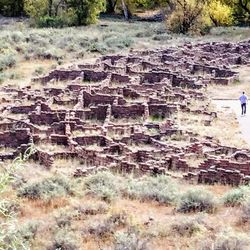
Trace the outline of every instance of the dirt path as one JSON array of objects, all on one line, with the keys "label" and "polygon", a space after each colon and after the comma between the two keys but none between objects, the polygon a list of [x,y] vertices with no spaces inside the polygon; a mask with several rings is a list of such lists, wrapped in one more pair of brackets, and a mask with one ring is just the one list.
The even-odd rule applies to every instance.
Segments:
[{"label": "dirt path", "polygon": [[[243,137],[246,142],[250,145],[250,109],[249,111],[250,106],[248,104],[247,108],[247,112],[246,116],[241,116],[241,109],[240,104],[238,100],[213,100],[213,103],[216,104],[219,109],[231,109],[236,115],[237,119],[239,123],[240,129]],[[225,123],[224,133],[225,132],[226,134],[227,131],[227,127]],[[231,118],[234,119],[234,117]]]}]

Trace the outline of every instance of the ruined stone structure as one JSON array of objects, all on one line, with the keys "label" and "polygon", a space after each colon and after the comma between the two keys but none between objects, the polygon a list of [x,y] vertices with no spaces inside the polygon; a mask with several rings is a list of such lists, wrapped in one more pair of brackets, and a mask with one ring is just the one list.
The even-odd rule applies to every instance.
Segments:
[{"label": "ruined stone structure", "polygon": [[[33,83],[40,83],[42,87],[36,88],[32,84],[28,87],[19,89],[8,87],[1,87],[0,118],[0,146],[9,148],[0,152],[0,161],[13,159],[31,143],[37,144],[37,152],[33,157],[48,169],[52,166],[54,161],[59,158],[72,158],[81,159],[82,167],[76,169],[72,174],[77,177],[99,169],[110,168],[128,172],[160,174],[169,171],[183,171],[185,179],[209,184],[218,183],[236,185],[249,182],[250,170],[250,152],[221,146],[214,139],[209,137],[198,140],[188,131],[181,130],[174,121],[178,112],[196,113],[203,114],[208,118],[204,122],[207,127],[216,116],[215,112],[208,112],[205,105],[197,110],[191,109],[189,104],[194,100],[206,100],[202,90],[211,83],[220,84],[227,84],[239,80],[239,75],[230,66],[250,63],[250,41],[235,44],[228,43],[186,44],[180,47],[157,50],[133,51],[127,56],[118,55],[104,56],[97,60],[95,64],[85,64],[79,65],[74,68],[54,70],[44,77],[33,79]],[[172,144],[170,138],[179,134],[186,138],[186,146],[177,146]],[[190,165],[187,160],[191,156],[206,159],[198,168]]]}]

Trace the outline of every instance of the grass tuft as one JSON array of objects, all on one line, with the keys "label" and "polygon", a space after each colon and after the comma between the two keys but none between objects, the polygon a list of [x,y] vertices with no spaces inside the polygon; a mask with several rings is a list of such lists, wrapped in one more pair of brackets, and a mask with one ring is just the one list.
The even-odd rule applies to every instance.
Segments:
[{"label": "grass tuft", "polygon": [[35,183],[27,184],[18,189],[18,195],[19,197],[23,197],[34,200],[39,199],[49,200],[56,197],[59,197],[73,194],[73,190],[71,185],[70,184],[69,180],[63,177],[51,177]]},{"label": "grass tuft", "polygon": [[217,202],[215,198],[212,193],[204,190],[196,189],[191,189],[185,193],[180,197],[180,201],[178,206],[177,209],[178,212],[186,213],[195,212],[205,212],[212,213],[216,210],[217,204]]},{"label": "grass tuft", "polygon": [[248,186],[241,186],[243,187],[236,188],[231,190],[224,195],[222,199],[225,206],[229,206],[233,207],[242,205],[245,201],[246,202],[248,198],[249,200],[250,194],[250,187]]}]

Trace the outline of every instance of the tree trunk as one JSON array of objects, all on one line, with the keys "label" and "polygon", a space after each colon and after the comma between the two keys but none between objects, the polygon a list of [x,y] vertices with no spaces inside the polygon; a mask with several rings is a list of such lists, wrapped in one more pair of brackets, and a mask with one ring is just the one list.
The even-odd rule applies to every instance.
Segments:
[{"label": "tree trunk", "polygon": [[248,1],[245,2],[245,4],[243,0],[240,0],[239,2],[241,7],[249,14],[250,14],[250,8],[248,8]]},{"label": "tree trunk", "polygon": [[51,18],[52,14],[52,10],[53,0],[49,0],[48,3],[48,14]]},{"label": "tree trunk", "polygon": [[59,16],[58,15],[59,8],[63,2],[63,0],[60,0],[56,6],[55,9],[55,16]]},{"label": "tree trunk", "polygon": [[117,0],[107,0],[107,2],[106,13],[111,14],[115,13],[115,9],[117,2]]},{"label": "tree trunk", "polygon": [[125,19],[128,20],[129,19],[129,15],[127,6],[124,0],[122,0],[122,6],[124,14]]}]

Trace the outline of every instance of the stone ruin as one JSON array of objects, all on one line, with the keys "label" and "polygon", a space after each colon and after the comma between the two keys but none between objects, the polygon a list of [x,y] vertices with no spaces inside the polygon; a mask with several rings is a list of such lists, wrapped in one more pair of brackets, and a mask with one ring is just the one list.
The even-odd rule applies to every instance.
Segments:
[{"label": "stone ruin", "polygon": [[[211,122],[216,118],[216,113],[207,111],[207,98],[204,94],[204,88],[210,84],[222,84],[226,85],[239,80],[239,75],[231,67],[250,63],[250,41],[235,43],[224,43],[186,44],[182,46],[158,50],[131,51],[127,56],[121,55],[104,56],[96,60],[94,64],[73,65],[66,69],[55,69],[45,76],[33,79],[30,86],[18,89],[11,86],[2,87],[0,93],[0,147],[0,161],[12,160],[27,149],[31,143],[36,145],[37,151],[32,157],[49,170],[57,159],[77,159],[81,160],[81,166],[74,169],[72,175],[76,177],[86,175],[94,171],[108,168],[128,172],[158,174],[179,171],[183,171],[183,178],[189,181],[210,184],[218,183],[232,185],[250,183],[250,151],[220,145],[214,138],[209,137],[201,138],[178,127],[176,120],[179,111],[189,114],[202,114],[207,118],[203,121],[205,126],[211,126]],[[185,140],[185,145],[177,145],[172,143],[172,136],[182,136]],[[191,108],[190,103],[194,100],[204,101],[204,105],[196,109]],[[193,158],[205,159],[197,166],[192,166],[187,159]]]}]

